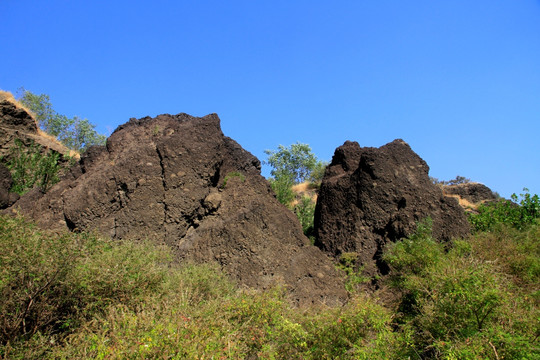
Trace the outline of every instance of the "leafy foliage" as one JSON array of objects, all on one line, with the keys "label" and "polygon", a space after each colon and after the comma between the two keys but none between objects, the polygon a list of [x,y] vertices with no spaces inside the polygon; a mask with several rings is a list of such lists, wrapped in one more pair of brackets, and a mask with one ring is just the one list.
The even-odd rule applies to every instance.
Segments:
[{"label": "leafy foliage", "polygon": [[179,265],[172,261],[169,250],[147,243],[124,243],[105,240],[90,234],[57,234],[41,231],[23,219],[0,216],[0,357],[53,359],[64,358],[157,359],[170,358],[345,359],[539,359],[540,317],[540,224],[536,221],[521,229],[503,223],[488,232],[480,232],[470,237],[443,244],[433,239],[429,219],[419,224],[416,234],[386,247],[383,258],[390,267],[389,281],[398,305],[379,303],[377,296],[355,293],[355,282],[363,281],[355,253],[343,253],[338,266],[348,275],[351,298],[348,304],[334,307],[316,306],[299,309],[289,306],[284,290],[276,286],[263,292],[238,288],[213,265]]},{"label": "leafy foliage", "polygon": [[276,174],[275,177],[270,179],[269,181],[272,189],[276,195],[278,201],[288,207],[290,207],[290,203],[295,199],[295,194],[292,188],[294,184],[294,180],[290,174],[285,173],[283,174]]},{"label": "leafy foliage", "polygon": [[13,184],[10,190],[21,195],[27,192],[35,186],[38,186],[45,193],[50,187],[59,181],[59,173],[62,168],[58,161],[61,154],[50,150],[45,153],[39,145],[33,143],[26,147],[19,139],[16,139],[14,148],[10,149],[11,153],[9,159],[6,164],[12,174]]},{"label": "leafy foliage", "polygon": [[103,135],[99,134],[95,131],[95,125],[91,124],[87,119],[83,119],[79,117],[69,118],[67,116],[59,114],[52,108],[49,95],[43,94],[37,95],[27,90],[20,88],[21,94],[18,99],[22,104],[32,111],[40,127],[46,132],[54,136],[67,147],[80,152],[92,145],[104,145],[107,138]]},{"label": "leafy foliage", "polygon": [[511,226],[519,229],[523,229],[536,221],[540,216],[540,199],[538,195],[533,195],[529,194],[528,189],[524,188],[524,193],[518,197],[515,193],[511,195],[511,200],[503,200],[493,203],[483,204],[477,209],[478,213],[469,215],[469,220],[475,231],[491,231],[497,226],[502,224]]},{"label": "leafy foliage", "polygon": [[296,184],[312,179],[311,175],[315,171],[315,178],[322,178],[321,173],[321,169],[325,166],[323,162],[317,160],[309,145],[300,143],[296,143],[286,147],[280,144],[277,151],[265,150],[265,152],[268,156],[267,160],[265,163],[273,167],[271,174],[275,179],[285,176],[290,177],[295,185]]},{"label": "leafy foliage", "polygon": [[370,278],[362,275],[363,267],[359,267],[357,262],[358,258],[358,254],[354,252],[345,252],[340,255],[336,268],[344,272],[346,276],[345,288],[349,293],[354,294],[357,290],[357,286],[361,284],[369,282]]},{"label": "leafy foliage", "polygon": [[304,234],[314,241],[314,219],[315,203],[311,198],[307,197],[299,198],[298,204],[292,205],[296,197],[295,193],[292,188],[296,184],[306,181],[317,183],[321,183],[327,163],[318,160],[307,144],[296,143],[287,148],[280,144],[277,151],[265,150],[268,158],[265,163],[273,167],[271,173],[273,178],[269,179],[272,188],[278,200],[287,207],[295,212],[302,226]]},{"label": "leafy foliage", "polygon": [[471,181],[470,179],[462,176],[457,175],[455,179],[450,180],[446,181],[444,180],[438,180],[437,178],[431,177],[430,178],[431,182],[435,184],[446,185],[454,185],[470,183]]},{"label": "leafy foliage", "polygon": [[298,218],[302,227],[304,234],[309,237],[314,239],[314,220],[315,204],[311,198],[307,196],[303,196],[300,200],[298,204],[294,206],[294,211]]},{"label": "leafy foliage", "polygon": [[[385,253],[384,257],[391,268],[391,284],[403,292],[397,320],[401,329],[413,330],[411,356],[426,358],[533,358],[528,356],[536,351],[538,324],[535,319],[539,313],[538,308],[531,299],[531,288],[515,288],[509,283],[505,272],[490,259],[476,252],[478,240],[454,240],[449,250],[432,238],[429,231],[429,222],[419,226],[419,231],[409,238],[389,246]],[[517,239],[509,238],[506,242],[515,243]]]},{"label": "leafy foliage", "polygon": [[87,234],[53,234],[40,231],[22,218],[0,217],[0,314],[0,358],[149,358],[247,358],[251,357],[283,359],[295,358],[314,359],[348,358],[379,359],[398,357],[402,348],[398,335],[391,331],[391,312],[367,297],[352,298],[348,306],[299,310],[288,306],[284,291],[278,287],[262,292],[238,289],[212,265],[174,265],[167,250],[145,243],[118,243]]}]

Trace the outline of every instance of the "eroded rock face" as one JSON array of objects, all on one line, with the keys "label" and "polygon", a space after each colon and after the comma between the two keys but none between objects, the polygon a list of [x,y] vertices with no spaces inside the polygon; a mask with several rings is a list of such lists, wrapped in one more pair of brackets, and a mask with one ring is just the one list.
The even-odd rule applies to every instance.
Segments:
[{"label": "eroded rock face", "polygon": [[260,162],[231,139],[223,135],[217,115],[213,114],[200,118],[180,114],[175,116],[161,115],[155,118],[132,119],[126,124],[119,127],[108,139],[106,147],[90,147],[70,175],[45,194],[34,191],[21,198],[14,206],[24,213],[31,216],[43,227],[76,230],[95,230],[114,239],[136,239],[147,238],[172,247],[179,259],[203,262],[216,261],[235,279],[251,287],[266,288],[280,281],[289,288],[292,300],[300,304],[319,302],[337,303],[345,300],[346,295],[341,278],[334,268],[330,259],[317,248],[309,244],[295,216],[277,201],[265,179],[260,174]]},{"label": "eroded rock face", "polygon": [[14,103],[8,100],[0,100],[0,157],[5,161],[11,157],[11,149],[16,146],[15,141],[17,139],[21,141],[23,145],[28,146],[35,144],[42,146],[44,151],[52,150],[64,155],[69,153],[69,149],[51,138],[42,136],[38,130],[36,122],[32,116],[24,109],[18,106]]},{"label": "eroded rock face", "polygon": [[380,260],[381,253],[386,243],[399,240],[415,231],[417,222],[429,217],[433,219],[433,234],[438,239],[444,241],[454,237],[465,236],[469,231],[469,226],[464,213],[455,199],[443,196],[442,190],[430,182],[428,174],[429,166],[402,140],[396,140],[379,148],[361,148],[358,143],[348,141],[336,150],[331,163],[325,172],[318,199],[315,215],[316,245],[334,257],[347,252],[356,252],[360,261],[368,272],[386,271],[385,265]]},{"label": "eroded rock face", "polygon": [[483,203],[496,201],[497,197],[495,193],[488,187],[482,184],[474,182],[470,182],[472,183],[467,183],[451,185],[444,185],[442,188],[444,194],[448,196],[456,197],[464,207],[475,207]]}]

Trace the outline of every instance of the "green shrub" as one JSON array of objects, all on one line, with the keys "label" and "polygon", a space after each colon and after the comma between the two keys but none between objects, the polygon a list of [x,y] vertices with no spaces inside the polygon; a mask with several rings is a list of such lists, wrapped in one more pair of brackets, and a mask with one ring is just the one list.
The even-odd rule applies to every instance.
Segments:
[{"label": "green shrub", "polygon": [[414,275],[423,275],[430,267],[438,262],[444,253],[444,247],[432,237],[432,222],[431,218],[427,218],[422,222],[418,223],[416,232],[412,234],[407,238],[395,243],[390,243],[385,250],[383,256],[384,261],[393,269],[395,275],[401,276]]},{"label": "green shrub", "polygon": [[[487,358],[527,358],[536,351],[538,356],[537,342],[539,326],[537,319],[539,314],[538,307],[533,299],[535,291],[512,286],[508,279],[506,270],[511,268],[517,259],[523,260],[525,253],[535,250],[531,258],[526,261],[527,275],[537,266],[538,238],[533,239],[534,244],[520,245],[520,237],[503,235],[504,239],[497,243],[486,241],[485,236],[493,240],[493,235],[480,234],[470,239],[453,241],[445,252],[444,246],[434,241],[427,230],[419,226],[419,231],[407,239],[389,246],[384,257],[391,269],[391,284],[403,293],[397,319],[400,328],[412,330],[410,356],[430,358],[462,358],[466,359]],[[522,235],[522,231],[512,230]]]},{"label": "green shrub", "polygon": [[518,229],[522,229],[528,226],[537,220],[540,216],[540,199],[538,195],[533,195],[529,194],[528,189],[524,188],[524,193],[518,197],[515,193],[511,195],[511,200],[501,200],[494,203],[483,204],[478,207],[478,214],[469,214],[469,220],[472,225],[474,230],[478,232],[483,231],[491,231],[497,226],[501,224],[512,226]]},{"label": "green shrub", "polygon": [[87,234],[53,234],[37,230],[33,225],[20,218],[7,218],[3,216],[0,219],[0,293],[3,300],[0,304],[0,343],[5,344],[21,338],[28,338],[40,332],[48,332],[55,333],[68,332],[77,327],[81,322],[106,309],[109,305],[122,303],[126,306],[135,306],[141,303],[146,293],[160,288],[166,272],[161,263],[169,261],[168,254],[159,248],[145,244],[124,243],[126,244],[113,243]]},{"label": "green shrub", "polygon": [[307,237],[314,238],[314,221],[315,203],[309,196],[304,196],[300,199],[299,203],[294,206],[294,211],[298,218],[302,227],[304,233]]},{"label": "green shrub", "polygon": [[63,167],[59,163],[60,154],[54,151],[50,150],[44,153],[40,145],[32,143],[27,147],[17,138],[14,147],[10,149],[10,156],[7,162],[7,166],[12,175],[13,183],[11,191],[22,195],[37,185],[43,192],[48,191],[53,185],[59,181],[59,174]]},{"label": "green shrub", "polygon": [[291,176],[286,174],[281,175],[269,180],[272,189],[276,195],[278,201],[282,204],[290,208],[290,204],[295,198],[295,194],[292,188],[294,182]]},{"label": "green shrub", "polygon": [[[233,283],[214,265],[179,264],[172,262],[170,251],[147,243],[115,242],[87,234],[57,234],[41,231],[22,219],[0,217],[0,358],[73,359],[77,358],[120,359],[246,358],[279,359],[533,359],[540,357],[538,339],[540,334],[538,280],[539,224],[534,224],[522,231],[510,227],[442,245],[431,239],[429,222],[420,224],[417,232],[404,241],[389,246],[385,257],[390,265],[396,294],[403,294],[400,308],[382,305],[374,295],[353,295],[347,305],[331,307],[321,305],[297,308],[289,305],[286,292],[278,286],[262,291],[240,288]],[[355,253],[342,255],[341,266],[353,275],[357,274]]]},{"label": "green shrub", "polygon": [[362,275],[363,267],[359,267],[357,262],[358,258],[358,254],[355,252],[345,252],[340,255],[336,268],[344,272],[346,276],[345,289],[350,293],[355,293],[358,285],[370,282],[370,278]]}]

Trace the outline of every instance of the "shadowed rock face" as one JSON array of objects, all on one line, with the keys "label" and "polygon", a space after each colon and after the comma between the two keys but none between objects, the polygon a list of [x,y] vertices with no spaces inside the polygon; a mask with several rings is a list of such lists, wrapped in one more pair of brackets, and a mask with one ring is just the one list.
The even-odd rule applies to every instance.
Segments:
[{"label": "shadowed rock face", "polygon": [[21,198],[14,206],[24,213],[31,216],[43,227],[78,231],[95,230],[114,239],[148,239],[171,246],[180,260],[194,260],[200,262],[217,261],[230,275],[241,283],[255,288],[266,288],[280,281],[287,286],[294,301],[300,304],[322,301],[332,303],[344,301],[346,295],[341,278],[336,272],[330,259],[317,248],[310,245],[294,215],[277,201],[265,179],[260,174],[260,162],[231,139],[223,135],[218,117],[214,114],[199,118],[181,115],[161,115],[155,118],[132,119],[126,124],[119,127],[109,138],[106,147],[91,147],[72,170],[70,175],[44,195],[34,191]]},{"label": "shadowed rock face", "polygon": [[396,140],[380,148],[361,148],[358,143],[348,141],[336,150],[331,163],[325,172],[318,199],[315,215],[316,245],[331,255],[336,256],[346,252],[357,252],[362,264],[370,271],[386,271],[385,266],[380,260],[380,255],[385,245],[407,236],[415,231],[417,222],[429,217],[433,219],[433,233],[436,238],[444,241],[456,236],[465,236],[469,231],[469,226],[464,213],[455,199],[445,197],[437,186],[431,183],[428,175],[429,167],[403,140]]}]

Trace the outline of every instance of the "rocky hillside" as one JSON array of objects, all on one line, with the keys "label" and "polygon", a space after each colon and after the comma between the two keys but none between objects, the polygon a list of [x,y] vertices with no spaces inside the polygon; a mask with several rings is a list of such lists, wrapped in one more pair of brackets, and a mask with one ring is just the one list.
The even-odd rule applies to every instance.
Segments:
[{"label": "rocky hillside", "polygon": [[45,194],[35,190],[22,197],[12,208],[34,219],[44,228],[78,231],[96,231],[115,239],[147,239],[170,246],[180,261],[217,262],[230,275],[242,284],[263,289],[278,283],[286,285],[295,303],[337,303],[345,301],[346,295],[340,274],[336,271],[330,258],[309,243],[294,215],[276,200],[267,182],[260,174],[260,162],[233,140],[223,135],[218,116],[213,114],[200,118],[179,114],[131,120],[117,129],[108,139],[106,147],[92,147],[84,154],[68,176]]}]

